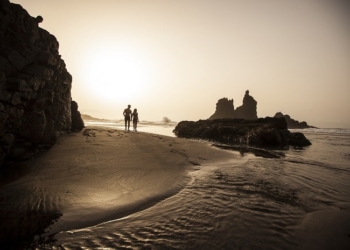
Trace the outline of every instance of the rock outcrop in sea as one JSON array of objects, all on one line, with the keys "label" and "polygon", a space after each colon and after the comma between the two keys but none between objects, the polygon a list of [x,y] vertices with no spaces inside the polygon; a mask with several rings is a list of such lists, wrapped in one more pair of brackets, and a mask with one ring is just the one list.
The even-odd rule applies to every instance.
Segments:
[{"label": "rock outcrop in sea", "polygon": [[221,98],[223,99],[218,100],[217,104],[216,105],[216,109],[214,114],[208,118],[209,120],[227,118],[239,118],[244,119],[253,120],[258,118],[257,113],[257,103],[253,97],[249,95],[249,91],[247,90],[243,99],[243,104],[235,109],[234,108],[233,99]]},{"label": "rock outcrop in sea", "polygon": [[[243,104],[235,109],[234,107],[234,103],[233,99],[223,98],[218,100],[216,105],[216,109],[214,114],[208,118],[210,120],[228,118],[239,118],[243,119],[252,120],[258,119],[257,112],[257,101],[253,97],[249,95],[249,91],[247,90],[243,99]],[[284,115],[280,112],[278,112],[273,116],[277,118],[284,117],[287,123],[287,127],[290,129],[316,128],[308,125],[305,121],[301,122],[293,119],[288,115]]]},{"label": "rock outcrop in sea", "polygon": [[198,139],[203,139],[213,141],[230,145],[234,145],[275,149],[287,149],[291,146],[301,147],[311,145],[310,141],[301,133],[291,133],[287,128],[287,124],[285,118],[276,118],[267,117],[254,120],[234,119],[225,118],[227,119],[204,120],[194,121],[182,121],[178,123],[173,132],[179,137]]},{"label": "rock outcrop in sea", "polygon": [[74,105],[72,110],[72,100],[71,95],[72,77],[67,70],[64,62],[59,54],[59,44],[56,38],[47,31],[39,27],[39,23],[43,21],[42,17],[33,18],[20,5],[11,3],[7,0],[0,0],[0,7],[0,166],[4,160],[22,160],[31,158],[37,152],[54,144],[60,135],[81,129],[84,125]]},{"label": "rock outcrop in sea", "polygon": [[277,118],[284,117],[287,123],[288,128],[291,129],[297,129],[312,128],[316,128],[308,125],[307,122],[304,121],[300,122],[291,118],[289,115],[284,115],[282,114],[284,113],[278,112],[273,116]]}]

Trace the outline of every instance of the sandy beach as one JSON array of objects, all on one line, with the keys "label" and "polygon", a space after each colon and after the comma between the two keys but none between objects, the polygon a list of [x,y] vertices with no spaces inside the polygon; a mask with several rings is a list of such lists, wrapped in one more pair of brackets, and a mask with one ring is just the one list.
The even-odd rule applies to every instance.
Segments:
[{"label": "sandy beach", "polygon": [[[236,244],[255,249],[255,242],[248,239],[264,240],[267,247],[285,247],[293,249],[348,249],[350,226],[349,202],[335,203],[331,206],[318,205],[314,208],[308,207],[309,199],[307,193],[295,196],[295,166],[287,167],[288,161],[281,159],[262,160],[250,154],[244,156],[234,151],[220,149],[207,143],[155,134],[100,127],[87,127],[83,131],[62,136],[51,149],[28,161],[7,166],[2,173],[0,196],[1,209],[0,218],[0,248],[11,249],[32,245],[49,246],[58,240],[58,245],[70,249],[84,246],[88,248],[102,246],[114,249],[120,246],[145,246],[149,244],[162,244],[162,224],[166,225],[168,236],[171,240],[164,244],[175,249],[197,249],[198,245],[207,249],[233,249]],[[282,186],[271,188],[273,181],[287,181],[286,186],[294,186],[292,190]],[[206,244],[201,241],[205,235],[212,235]],[[265,172],[268,167],[275,164],[278,168]],[[175,218],[183,218],[180,224],[174,223]],[[180,243],[175,243],[174,239],[181,239]],[[270,181],[260,182],[263,177]],[[120,237],[124,237],[126,241],[119,241]],[[224,241],[214,238],[220,236]],[[187,227],[194,231],[187,232]]]},{"label": "sandy beach", "polygon": [[197,169],[201,166],[219,161],[228,161],[238,157],[235,153],[214,148],[207,143],[146,133],[117,130],[105,128],[89,127],[81,132],[69,134],[61,137],[57,143],[48,151],[31,160],[14,165],[15,170],[4,177],[0,193],[1,205],[1,231],[8,233],[1,236],[1,241],[28,240],[35,234],[51,234],[64,230],[69,230],[92,226],[105,221],[117,219],[148,207],[180,191],[182,187],[191,181],[189,172]]}]

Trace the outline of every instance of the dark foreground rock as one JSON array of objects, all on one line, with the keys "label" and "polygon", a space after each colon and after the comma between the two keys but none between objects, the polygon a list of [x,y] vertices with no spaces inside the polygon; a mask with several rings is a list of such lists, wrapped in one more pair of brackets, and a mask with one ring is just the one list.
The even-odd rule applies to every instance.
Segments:
[{"label": "dark foreground rock", "polygon": [[287,127],[290,129],[297,129],[312,128],[316,128],[308,125],[307,122],[304,121],[300,122],[294,119],[293,119],[288,115],[284,115],[283,113],[279,112],[277,112],[274,117],[278,118],[283,117],[284,117],[287,123]]},{"label": "dark foreground rock", "polygon": [[[64,62],[59,54],[59,44],[56,38],[47,31],[39,27],[39,23],[43,21],[42,17],[33,18],[20,5],[11,3],[7,0],[0,0],[0,7],[0,167],[4,160],[14,161],[28,159],[41,150],[54,144],[59,136],[72,131],[72,118],[78,120],[77,113],[71,114],[71,95],[72,77],[67,70]],[[74,130],[82,125],[80,124]]]},{"label": "dark foreground rock", "polygon": [[72,124],[71,129],[73,132],[77,132],[82,130],[85,127],[84,122],[79,111],[78,110],[78,104],[74,101],[72,101],[71,104],[71,110]]},{"label": "dark foreground rock", "polygon": [[210,140],[226,144],[258,147],[278,149],[287,149],[291,146],[296,146],[301,147],[311,145],[310,141],[301,133],[291,133],[287,128],[287,124],[285,118],[275,118],[268,117],[255,120],[233,119],[200,120],[196,122],[192,121],[182,121],[176,126],[173,132],[179,137],[201,139]]}]

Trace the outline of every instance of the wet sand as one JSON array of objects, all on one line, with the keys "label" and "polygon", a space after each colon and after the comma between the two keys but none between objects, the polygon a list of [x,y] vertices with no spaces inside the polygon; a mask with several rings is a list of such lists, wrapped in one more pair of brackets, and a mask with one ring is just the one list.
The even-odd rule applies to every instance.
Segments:
[{"label": "wet sand", "polygon": [[332,249],[345,250],[350,249],[350,202],[340,203],[334,204],[334,208],[321,210],[308,213],[299,226],[298,231],[298,237],[300,249],[317,250],[325,250]]},{"label": "wet sand", "polygon": [[1,213],[0,217],[1,225],[0,231],[7,233],[0,235],[0,243],[11,246],[17,242],[32,241],[34,235],[40,236],[52,234],[64,230],[77,229],[120,218],[146,208],[178,192],[192,180],[188,171],[193,171],[206,164],[212,164],[217,161],[226,161],[240,157],[235,153],[215,148],[206,143],[152,134],[95,127],[89,127],[81,132],[62,136],[54,146],[48,151],[31,160],[11,166],[12,170],[3,178],[0,191]]},{"label": "wet sand", "polygon": [[[0,187],[0,249],[14,249],[24,246],[37,245],[43,241],[50,242],[50,235],[64,231],[69,234],[69,230],[80,229],[119,219],[150,207],[163,200],[176,194],[193,181],[190,172],[208,166],[233,163],[239,164],[242,158],[238,152],[220,149],[201,142],[147,133],[118,130],[109,128],[89,127],[81,132],[62,136],[52,148],[31,160],[10,166],[3,172]],[[336,204],[334,209],[327,209],[307,213],[298,223],[296,241],[297,249],[350,249],[350,224],[349,203]]]}]

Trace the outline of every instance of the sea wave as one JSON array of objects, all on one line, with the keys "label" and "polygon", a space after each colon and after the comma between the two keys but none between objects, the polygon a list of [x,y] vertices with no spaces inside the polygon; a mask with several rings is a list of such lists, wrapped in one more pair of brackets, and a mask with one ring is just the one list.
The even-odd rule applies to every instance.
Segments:
[{"label": "sea wave", "polygon": [[319,134],[344,134],[349,135],[350,133],[350,129],[344,128],[306,128],[304,129],[288,129],[292,132],[312,133]]}]

